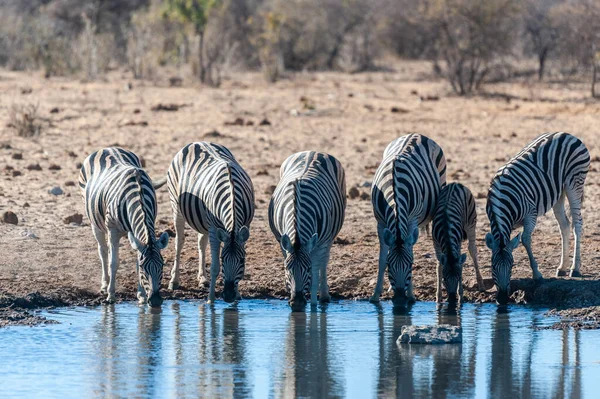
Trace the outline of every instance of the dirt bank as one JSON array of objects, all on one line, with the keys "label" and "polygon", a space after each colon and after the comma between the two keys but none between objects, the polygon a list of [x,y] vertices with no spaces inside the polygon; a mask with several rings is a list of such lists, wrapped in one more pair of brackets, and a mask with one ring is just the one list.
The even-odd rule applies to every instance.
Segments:
[{"label": "dirt bank", "polygon": [[[599,305],[596,281],[600,276],[600,201],[600,136],[597,131],[600,103],[588,101],[587,87],[513,83],[487,86],[490,92],[508,94],[511,98],[493,95],[462,99],[449,94],[446,83],[427,76],[429,65],[418,63],[404,63],[395,72],[346,75],[335,73],[301,74],[273,85],[265,84],[259,74],[241,74],[227,80],[219,90],[196,86],[172,88],[166,83],[153,84],[130,80],[124,72],[113,72],[106,81],[85,83],[61,78],[45,79],[38,74],[0,71],[0,214],[11,210],[18,218],[18,225],[0,223],[0,294],[7,298],[3,309],[20,307],[22,302],[37,306],[93,305],[100,303],[100,268],[96,245],[86,218],[81,225],[75,215],[84,211],[76,182],[79,164],[90,152],[116,143],[141,155],[151,176],[162,177],[175,153],[188,142],[208,140],[227,145],[250,174],[255,187],[257,210],[248,244],[246,276],[239,286],[243,298],[286,297],[281,253],[268,227],[267,208],[272,186],[278,183],[279,164],[293,152],[312,148],[333,154],[345,165],[348,189],[355,187],[359,195],[348,200],[345,224],[333,247],[328,275],[333,298],[369,298],[376,282],[378,246],[368,187],[384,149],[392,139],[415,130],[432,138],[446,151],[449,181],[459,181],[468,186],[477,198],[478,222],[478,247],[484,278],[491,278],[490,255],[483,239],[489,228],[485,214],[485,195],[490,179],[500,165],[543,131],[567,130],[584,140],[592,155],[592,169],[588,177],[583,215],[585,226],[582,249],[582,280],[552,279],[560,259],[560,235],[551,213],[539,219],[533,238],[535,254],[547,283],[535,288],[524,248],[515,250],[515,299],[555,307]],[[171,293],[166,290],[175,251],[172,241],[164,252],[166,265],[163,295],[173,298],[206,298],[206,289],[197,287],[196,279],[198,258],[195,234],[187,228],[181,277],[183,289]],[[431,240],[423,235],[415,247],[415,292],[419,301],[435,299],[435,265]],[[37,104],[44,129],[41,136],[33,139],[17,138],[8,125],[11,104]],[[123,239],[117,285],[118,299],[135,299],[136,278],[134,253]],[[485,293],[476,292],[470,259],[465,268],[466,300],[480,302],[493,301],[493,289]],[[159,213],[156,229],[161,232],[172,226],[167,190],[158,191]],[[166,112],[159,105],[181,105]],[[392,112],[392,107],[401,108],[406,112]]]}]

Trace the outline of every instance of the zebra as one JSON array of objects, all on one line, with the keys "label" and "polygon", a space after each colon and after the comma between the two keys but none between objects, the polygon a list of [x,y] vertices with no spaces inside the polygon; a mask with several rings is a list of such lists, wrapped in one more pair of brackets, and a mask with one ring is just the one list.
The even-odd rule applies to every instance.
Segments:
[{"label": "zebra", "polygon": [[281,246],[284,259],[286,286],[290,291],[290,305],[293,311],[302,311],[306,304],[305,293],[310,290],[311,305],[317,305],[317,289],[320,284],[319,296],[321,302],[328,302],[330,297],[327,281],[327,266],[333,241],[342,227],[344,221],[346,202],[345,172],[340,162],[334,157],[325,153],[310,151],[304,151],[292,155],[283,162],[280,171],[280,181],[275,190],[269,205],[269,222],[271,230]]},{"label": "zebra", "polygon": [[102,266],[101,293],[107,294],[107,302],[115,302],[116,275],[119,263],[119,242],[122,237],[127,235],[131,245],[137,252],[138,291],[137,296],[140,303],[148,302],[153,308],[162,305],[160,293],[164,261],[160,252],[168,245],[169,235],[165,231],[157,241],[155,234],[155,221],[157,210],[155,189],[164,184],[165,180],[153,183],[147,173],[142,169],[140,159],[132,152],[116,147],[100,149],[88,156],[83,163],[79,176],[79,184],[82,194],[86,213],[91,223],[94,236],[98,244],[98,251]]},{"label": "zebra", "polygon": [[377,229],[380,246],[377,284],[370,302],[378,303],[382,291],[384,272],[388,267],[388,276],[391,287],[394,291],[393,302],[395,306],[406,307],[407,301],[414,302],[412,278],[413,248],[419,237],[419,226],[426,226],[431,220],[439,192],[446,182],[446,162],[442,149],[432,140],[422,135],[412,133],[394,140],[385,149],[382,162],[376,171],[372,187],[372,203],[377,224]]},{"label": "zebra", "polygon": [[[580,253],[583,222],[581,215],[581,207],[584,196],[584,185],[590,162],[590,155],[582,141],[570,134],[561,132],[543,134],[529,144],[505,165],[500,168],[492,180],[487,199],[486,211],[490,222],[491,231],[486,236],[486,244],[492,252],[492,276],[497,289],[496,299],[499,304],[506,304],[509,298],[511,272],[514,261],[512,253],[521,240],[527,252],[534,279],[538,281],[543,280],[531,248],[531,236],[536,224],[537,217],[545,214],[552,208],[560,228],[562,240],[562,250],[561,263],[556,272],[556,276],[565,276],[568,269],[570,232],[570,223],[565,211],[565,197],[569,202],[575,238],[574,257],[570,273],[571,277],[580,277],[581,258]],[[523,232],[511,239],[511,230],[523,226]]]},{"label": "zebra", "polygon": [[439,263],[437,269],[437,281],[436,302],[442,302],[442,279],[448,295],[449,303],[456,303],[458,293],[460,302],[462,302],[463,291],[462,276],[463,265],[466,260],[466,254],[461,254],[462,241],[468,240],[468,250],[473,261],[476,274],[478,289],[483,290],[483,280],[479,269],[476,242],[476,231],[477,217],[475,200],[470,190],[460,183],[451,183],[443,187],[439,195],[432,222],[432,233],[435,251]]},{"label": "zebra", "polygon": [[199,265],[198,280],[201,287],[207,285],[206,256],[207,245],[210,241],[211,257],[209,295],[208,302],[214,304],[216,280],[222,265],[224,281],[223,298],[228,304],[239,299],[238,285],[244,274],[246,257],[245,244],[249,237],[249,228],[255,213],[254,190],[250,177],[227,148],[221,145],[207,142],[195,142],[185,146],[176,154],[167,172],[167,185],[170,196],[176,233],[176,254],[169,287],[172,290],[178,289],[180,282],[179,272],[181,251],[184,243],[184,230],[186,221],[198,234]]}]

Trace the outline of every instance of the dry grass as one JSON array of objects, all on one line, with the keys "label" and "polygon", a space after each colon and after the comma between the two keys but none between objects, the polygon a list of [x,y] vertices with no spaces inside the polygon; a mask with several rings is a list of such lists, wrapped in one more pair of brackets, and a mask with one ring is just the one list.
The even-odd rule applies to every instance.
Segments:
[{"label": "dry grass", "polygon": [[9,122],[8,127],[15,131],[18,136],[28,138],[40,136],[42,132],[43,128],[41,119],[38,114],[39,104],[13,104],[9,112]]}]

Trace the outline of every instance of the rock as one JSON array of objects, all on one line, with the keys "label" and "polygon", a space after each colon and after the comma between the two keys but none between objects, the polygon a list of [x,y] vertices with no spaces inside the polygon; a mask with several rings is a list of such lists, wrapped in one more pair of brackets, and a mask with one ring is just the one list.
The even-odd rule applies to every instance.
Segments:
[{"label": "rock", "polygon": [[55,107],[51,109],[50,112],[51,113],[53,114],[61,112],[59,111],[61,110],[57,107]]},{"label": "rock", "polygon": [[254,124],[254,122],[249,120],[250,121],[246,121],[245,125],[248,126],[253,126]]},{"label": "rock", "polygon": [[367,200],[369,200],[371,197],[368,193],[364,192],[363,191],[360,195],[360,199],[364,201]]},{"label": "rock", "polygon": [[17,170],[13,170],[12,172],[12,176],[14,177],[21,176],[22,174],[22,172]]},{"label": "rock", "polygon": [[22,160],[23,158],[23,154],[21,153],[13,153],[12,155],[12,159],[17,160]]},{"label": "rock", "polygon": [[226,120],[225,125],[236,126],[243,126],[244,124],[244,120],[245,119],[237,117],[234,121],[227,121]]},{"label": "rock", "polygon": [[205,133],[203,137],[208,138],[215,138],[222,137],[222,134],[216,130],[215,130]]},{"label": "rock", "polygon": [[39,238],[37,235],[30,231],[23,231],[22,233],[21,231],[21,236],[26,239],[37,239]]},{"label": "rock", "polygon": [[27,166],[26,169],[32,171],[41,171],[42,169],[40,165],[38,164],[31,164]]},{"label": "rock", "polygon": [[478,199],[486,199],[487,197],[487,193],[483,192],[479,192],[476,197]]},{"label": "rock", "polygon": [[394,106],[394,107],[391,108],[391,112],[394,113],[407,113],[410,111],[404,108]]},{"label": "rock", "polygon": [[351,187],[348,193],[350,199],[354,199],[360,196],[360,191],[355,187]]},{"label": "rock", "polygon": [[48,169],[51,170],[55,171],[56,170],[60,170],[62,169],[60,165],[55,164],[51,164]]},{"label": "rock", "polygon": [[361,186],[359,187],[370,188],[372,187],[372,182],[370,181],[365,181],[359,185]]},{"label": "rock", "polygon": [[68,151],[67,154],[69,157],[76,158],[77,156],[77,154],[76,153],[72,151]]},{"label": "rock", "polygon": [[48,189],[48,193],[52,195],[58,196],[64,194],[64,192],[60,187],[56,186],[49,190]]},{"label": "rock", "polygon": [[276,188],[276,186],[274,185],[269,186],[265,191],[265,194],[272,195],[274,192]]},{"label": "rock", "polygon": [[259,126],[271,126],[271,122],[268,119],[264,118],[259,124]]},{"label": "rock", "polygon": [[402,344],[406,343],[413,344],[439,344],[462,343],[462,330],[459,326],[443,325],[439,325],[437,326],[402,326],[401,334],[397,340],[397,344]]},{"label": "rock", "polygon": [[134,109],[133,112],[134,114],[138,114],[141,113],[141,110],[138,108]]},{"label": "rock", "polygon": [[335,238],[333,243],[337,245],[342,245],[342,246],[346,245],[350,245],[352,242],[346,238],[344,237],[339,237],[339,236]]},{"label": "rock", "polygon": [[152,107],[151,106],[151,111],[155,112],[162,111],[172,112],[177,111],[181,108],[185,107],[188,104],[172,104],[174,103],[168,104],[164,104],[160,103],[156,105]]},{"label": "rock", "polygon": [[10,211],[6,211],[2,216],[2,221],[3,223],[17,225],[18,223],[18,218],[16,214],[14,212]]},{"label": "rock", "polygon": [[71,187],[76,185],[75,182],[71,181],[68,181],[63,184],[67,187]]},{"label": "rock", "polygon": [[65,223],[65,224],[69,224],[73,223],[79,225],[81,225],[83,221],[83,215],[78,213],[73,214],[63,219]]},{"label": "rock", "polygon": [[82,168],[82,164],[81,162],[77,162],[75,165],[76,169],[80,169]]},{"label": "rock", "polygon": [[257,176],[267,176],[269,175],[268,170],[264,169],[262,169],[257,172]]},{"label": "rock", "polygon": [[24,208],[29,208],[30,206],[31,205],[27,202],[26,201],[23,205]]}]

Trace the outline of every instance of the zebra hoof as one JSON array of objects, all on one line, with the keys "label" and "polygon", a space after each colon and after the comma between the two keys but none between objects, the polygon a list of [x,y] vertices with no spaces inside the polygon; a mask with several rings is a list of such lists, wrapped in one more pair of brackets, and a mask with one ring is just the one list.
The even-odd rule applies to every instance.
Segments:
[{"label": "zebra hoof", "polygon": [[570,277],[582,277],[582,274],[577,270],[571,270],[570,275]]},{"label": "zebra hoof", "polygon": [[322,303],[327,303],[331,302],[331,298],[329,294],[325,295],[322,295],[319,297],[319,301]]},{"label": "zebra hoof", "polygon": [[106,299],[106,303],[112,304],[116,302],[116,298],[115,298],[114,294],[109,294]]},{"label": "zebra hoof", "polygon": [[556,275],[556,277],[562,277],[567,276],[567,271],[561,270],[557,270]]},{"label": "zebra hoof", "polygon": [[370,303],[379,304],[380,302],[380,300],[378,296],[374,296],[370,297],[369,301]]}]

